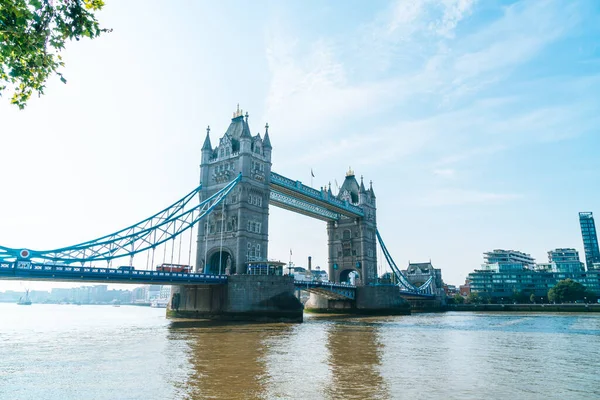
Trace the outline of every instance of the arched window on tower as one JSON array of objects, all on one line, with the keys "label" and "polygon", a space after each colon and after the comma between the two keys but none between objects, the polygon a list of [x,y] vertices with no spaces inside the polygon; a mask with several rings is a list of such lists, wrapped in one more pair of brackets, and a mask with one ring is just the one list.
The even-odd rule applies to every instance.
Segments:
[{"label": "arched window on tower", "polygon": [[351,231],[349,230],[344,230],[343,235],[343,240],[349,240],[351,237]]}]

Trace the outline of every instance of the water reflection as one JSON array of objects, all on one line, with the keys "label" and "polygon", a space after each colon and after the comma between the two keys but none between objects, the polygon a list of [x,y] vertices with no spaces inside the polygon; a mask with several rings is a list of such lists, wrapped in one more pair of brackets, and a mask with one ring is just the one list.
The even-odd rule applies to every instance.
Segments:
[{"label": "water reflection", "polygon": [[339,320],[329,326],[327,338],[327,347],[329,351],[329,366],[331,373],[331,378],[325,392],[328,398],[337,399],[385,399],[389,398],[388,386],[381,375],[381,358],[384,347],[379,338],[379,325],[370,323],[365,320],[355,321],[351,320],[343,321]]},{"label": "water reflection", "polygon": [[596,365],[600,357],[600,314],[536,314],[466,313],[427,314],[384,318],[356,319],[307,316],[303,324],[224,324],[172,323],[164,319],[164,310],[128,307],[38,305],[24,310],[21,306],[0,304],[0,399],[34,399],[65,400],[86,398],[103,400],[172,399],[255,399],[367,399],[378,398],[421,399],[600,399],[600,387]]},{"label": "water reflection", "polygon": [[273,337],[283,335],[290,329],[290,325],[278,324],[194,323],[172,323],[170,327],[171,335],[170,340],[183,340],[187,343],[188,349],[186,353],[189,365],[188,377],[182,388],[182,397],[191,399],[208,398],[237,399],[267,398],[269,380],[266,358],[269,348],[266,343]]}]

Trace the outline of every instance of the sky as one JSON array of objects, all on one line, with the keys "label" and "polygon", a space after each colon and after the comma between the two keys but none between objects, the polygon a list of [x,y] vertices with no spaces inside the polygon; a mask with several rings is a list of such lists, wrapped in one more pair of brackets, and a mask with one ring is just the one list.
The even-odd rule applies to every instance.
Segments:
[{"label": "sky", "polygon": [[[96,39],[69,43],[64,53],[66,85],[53,76],[43,96],[32,98],[24,112],[9,104],[6,96],[0,99],[0,245],[17,248],[46,249],[73,244],[107,234],[138,221],[174,202],[197,186],[202,142],[210,124],[212,145],[225,133],[237,104],[248,113],[252,134],[263,133],[266,122],[273,147],[273,171],[310,185],[310,170],[314,171],[313,187],[342,182],[349,167],[372,183],[377,199],[378,228],[397,264],[431,261],[448,284],[459,284],[483,262],[482,252],[500,248],[524,251],[545,263],[548,249],[574,246],[584,258],[577,212],[590,211],[600,215],[600,1],[540,1],[448,0],[253,2],[182,1],[178,2],[106,0],[106,6],[97,16],[103,26],[114,30]],[[304,265],[311,254],[314,265],[327,266],[326,228],[323,222],[270,207],[269,258],[288,261],[291,248],[295,264]],[[1,281],[0,290],[80,285]]]}]

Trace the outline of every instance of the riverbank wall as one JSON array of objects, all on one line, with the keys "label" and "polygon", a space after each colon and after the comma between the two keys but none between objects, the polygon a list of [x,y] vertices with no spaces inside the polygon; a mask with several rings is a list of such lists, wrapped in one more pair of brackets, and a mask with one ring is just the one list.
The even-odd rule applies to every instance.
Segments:
[{"label": "riverbank wall", "polygon": [[507,312],[600,312],[600,304],[466,304],[458,305],[448,305],[443,309],[446,311],[464,311]]}]

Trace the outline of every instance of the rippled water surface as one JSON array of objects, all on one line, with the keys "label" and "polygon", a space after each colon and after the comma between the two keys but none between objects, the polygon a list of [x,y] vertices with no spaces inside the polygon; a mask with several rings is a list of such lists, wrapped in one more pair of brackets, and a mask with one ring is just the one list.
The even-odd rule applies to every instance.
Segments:
[{"label": "rippled water surface", "polygon": [[0,303],[0,399],[269,399],[600,399],[600,314],[515,314],[453,313],[365,319],[314,317],[307,315],[303,324],[224,324],[170,321],[165,318],[165,310],[140,307],[45,305],[20,306]]}]

